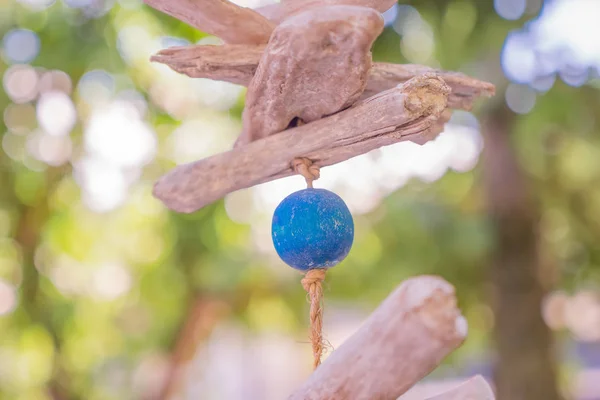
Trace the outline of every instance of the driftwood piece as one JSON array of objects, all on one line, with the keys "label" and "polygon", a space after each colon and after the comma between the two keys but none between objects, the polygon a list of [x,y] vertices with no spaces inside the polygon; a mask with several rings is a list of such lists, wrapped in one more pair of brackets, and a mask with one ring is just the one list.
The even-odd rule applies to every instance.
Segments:
[{"label": "driftwood piece", "polygon": [[397,3],[397,0],[284,0],[279,3],[271,4],[254,9],[259,13],[278,25],[288,18],[294,15],[307,10],[328,6],[339,5],[345,5],[366,7],[374,9],[382,13],[390,9],[393,5]]},{"label": "driftwood piece", "polygon": [[227,0],[143,0],[146,4],[158,10],[190,25],[204,32],[217,36],[227,43],[238,44],[263,44],[267,43],[275,26],[272,22],[254,10],[239,6]]},{"label": "driftwood piece", "polygon": [[472,378],[459,384],[442,382],[435,385],[432,383],[421,383],[412,388],[406,393],[398,398],[398,400],[489,400],[494,400],[495,396],[491,387],[485,379],[481,375],[477,375]]},{"label": "driftwood piece", "polygon": [[444,358],[464,341],[467,333],[467,323],[458,310],[453,286],[441,278],[432,276],[421,276],[406,280],[374,311],[359,330],[330,355],[298,390],[290,396],[288,400],[395,400],[434,369]]},{"label": "driftwood piece", "polygon": [[[241,85],[248,86],[255,72],[265,46],[234,46],[230,45],[220,46],[197,45],[184,47],[173,47],[165,49],[153,56],[150,60],[165,64],[177,72],[196,78],[205,78],[229,82]],[[436,70],[426,66],[405,64],[374,63],[369,73],[367,84],[363,97],[370,97],[377,93],[390,89],[416,76],[426,73],[434,73],[440,76],[452,89],[449,99],[449,108],[470,110],[475,100],[479,97],[489,97],[495,94],[495,85],[465,75],[461,73]]]},{"label": "driftwood piece", "polygon": [[163,49],[151,57],[151,61],[165,64],[175,71],[194,78],[203,78],[228,82],[244,86],[249,85],[256,71],[261,57],[265,49],[264,45],[249,46],[245,45],[227,44],[229,45],[206,45],[176,46]]},{"label": "driftwood piece", "polygon": [[494,400],[495,396],[490,386],[484,378],[480,376],[476,376],[456,388],[429,398],[427,400]]},{"label": "driftwood piece", "polygon": [[383,29],[383,19],[377,11],[365,7],[343,6],[331,6],[306,11],[288,19],[276,28],[263,54],[258,67],[250,83],[246,97],[246,104],[242,118],[244,127],[236,145],[243,145],[255,140],[283,131],[296,119],[301,123],[311,122],[350,106],[361,96],[365,88],[371,61],[370,48]]},{"label": "driftwood piece", "polygon": [[381,93],[329,117],[252,142],[245,146],[198,161],[176,167],[157,181],[154,187],[153,194],[170,208],[180,212],[193,212],[231,192],[294,174],[290,163],[297,157],[307,157],[320,167],[334,164],[367,152],[375,148],[405,140],[413,140],[423,133],[429,135],[447,106],[447,99],[450,89],[440,78],[432,74],[426,74],[412,79],[401,86]]}]

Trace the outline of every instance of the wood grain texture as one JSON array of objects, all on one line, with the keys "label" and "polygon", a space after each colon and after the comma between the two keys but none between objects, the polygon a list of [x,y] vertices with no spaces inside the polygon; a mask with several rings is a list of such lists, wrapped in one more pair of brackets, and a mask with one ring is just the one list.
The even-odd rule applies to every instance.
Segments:
[{"label": "wood grain texture", "polygon": [[143,0],[147,5],[190,25],[204,32],[217,36],[227,43],[236,44],[263,44],[267,43],[274,28],[275,24],[254,10],[239,6],[227,0]]},{"label": "wood grain texture", "polygon": [[434,369],[448,354],[461,345],[467,335],[467,323],[458,310],[453,286],[441,278],[433,276],[419,276],[405,281],[372,313],[359,330],[329,356],[299,389],[290,396],[288,400],[395,400]]},{"label": "wood grain texture", "polygon": [[167,65],[172,69],[193,78],[203,78],[228,82],[248,87],[256,71],[266,45],[226,44],[228,45],[208,45],[176,46],[163,49],[149,60]]},{"label": "wood grain texture", "polygon": [[397,0],[284,0],[279,3],[272,4],[254,9],[259,13],[267,18],[276,24],[280,24],[285,20],[290,17],[304,11],[316,8],[338,5],[345,5],[367,7],[382,13],[390,9],[393,5],[397,3]]},{"label": "wood grain texture", "polygon": [[261,138],[283,131],[296,119],[303,123],[311,122],[350,106],[361,96],[365,88],[371,63],[371,46],[383,28],[383,19],[378,12],[370,8],[349,6],[329,6],[307,11],[290,18],[277,27],[263,53],[257,69],[249,85],[242,119],[244,128],[235,146],[243,145]]},{"label": "wood grain texture", "polygon": [[[177,72],[196,78],[205,78],[230,82],[241,85],[248,86],[255,72],[265,46],[217,46],[195,45],[197,46],[174,47],[160,51],[151,60],[165,64]],[[425,73],[434,73],[440,76],[452,89],[449,99],[449,108],[470,110],[478,97],[490,97],[494,95],[495,89],[494,85],[465,75],[461,73],[436,70],[426,66],[405,64],[374,63],[370,70],[366,88],[362,96],[363,98],[370,97],[377,93],[390,89],[418,75]]]},{"label": "wood grain texture", "polygon": [[450,88],[435,74],[426,74],[412,79],[401,86],[378,94],[334,115],[280,133],[205,159],[176,167],[156,182],[152,193],[172,210],[187,213],[193,212],[231,192],[294,174],[291,163],[294,158],[307,157],[320,167],[334,164],[385,145],[416,138],[421,134],[431,134],[431,129],[439,129],[436,123],[446,108]]}]

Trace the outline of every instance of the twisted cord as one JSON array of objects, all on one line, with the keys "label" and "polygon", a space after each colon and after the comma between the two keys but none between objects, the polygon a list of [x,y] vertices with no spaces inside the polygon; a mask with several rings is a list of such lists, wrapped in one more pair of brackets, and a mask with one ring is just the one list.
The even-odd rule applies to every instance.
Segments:
[{"label": "twisted cord", "polygon": [[314,361],[313,365],[315,369],[320,365],[324,346],[324,342],[322,334],[323,304],[323,294],[322,283],[325,278],[326,273],[326,269],[312,269],[307,272],[305,276],[301,281],[303,287],[308,294],[310,305],[310,331],[309,335],[312,346]]}]

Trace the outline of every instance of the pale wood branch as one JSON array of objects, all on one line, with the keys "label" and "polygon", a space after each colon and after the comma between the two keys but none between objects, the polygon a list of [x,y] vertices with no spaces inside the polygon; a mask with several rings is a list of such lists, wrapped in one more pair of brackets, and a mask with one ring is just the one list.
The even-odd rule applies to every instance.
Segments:
[{"label": "pale wood branch", "polygon": [[449,98],[449,107],[455,109],[470,110],[476,100],[480,97],[492,97],[495,93],[495,85],[466,75],[458,72],[439,70],[425,66],[413,64],[405,64],[375,63],[370,74],[368,84],[363,96],[368,97],[406,81],[416,76],[426,73],[434,73],[440,76],[451,88],[452,92]]},{"label": "pale wood branch", "polygon": [[458,310],[453,286],[441,278],[433,276],[419,276],[405,281],[374,311],[359,330],[330,355],[298,390],[290,396],[288,400],[395,400],[434,369],[444,358],[464,341],[467,333],[467,323]]},{"label": "pale wood branch", "polygon": [[334,164],[367,152],[375,148],[405,140],[415,139],[421,134],[431,135],[431,130],[439,129],[436,123],[446,108],[450,88],[435,74],[426,74],[412,79],[401,86],[382,93],[360,102],[353,107],[317,121],[273,135],[223,153],[195,162],[177,167],[158,180],[154,187],[154,195],[172,209],[181,212],[193,212],[233,191],[294,174],[290,163],[297,157],[307,157],[320,167]]},{"label": "pale wood branch", "polygon": [[397,0],[284,0],[279,3],[272,4],[254,9],[259,13],[275,23],[279,24],[288,18],[301,12],[312,9],[326,6],[341,5],[359,6],[371,8],[382,13],[390,9],[393,5],[397,3]]},{"label": "pale wood branch", "polygon": [[491,400],[495,399],[494,393],[491,387],[485,379],[481,375],[477,375],[463,383],[449,382],[444,381],[435,383],[431,382],[420,383],[413,387],[406,393],[398,398],[398,400]]},{"label": "pale wood branch", "polygon": [[246,97],[246,104],[242,117],[244,129],[236,142],[237,146],[283,131],[296,119],[303,123],[311,122],[350,106],[361,96],[366,86],[367,77],[371,66],[371,46],[383,29],[383,20],[378,12],[370,8],[349,6],[329,6],[304,12],[288,19],[276,28],[263,54],[258,67],[250,83]]},{"label": "pale wood branch", "polygon": [[429,398],[427,400],[494,400],[495,398],[494,394],[490,386],[484,378],[480,376],[477,376],[473,378],[453,389]]},{"label": "pale wood branch", "polygon": [[[196,45],[198,46],[175,47],[164,49],[150,59],[165,64],[177,72],[196,78],[205,78],[230,82],[241,85],[248,86],[255,72],[265,47],[261,46],[236,46],[230,45],[218,46]],[[377,93],[390,89],[414,77],[424,73],[434,73],[440,76],[452,89],[449,99],[449,108],[469,110],[478,97],[489,97],[495,94],[495,87],[490,83],[473,78],[460,73],[437,70],[424,66],[407,64],[374,63],[369,73],[367,84],[363,97],[370,97]]]},{"label": "pale wood branch", "polygon": [[238,44],[262,44],[267,43],[275,26],[272,22],[254,10],[239,6],[227,0],[143,0],[146,4],[158,10],[190,25],[204,32],[217,36],[227,43]]},{"label": "pale wood branch", "polygon": [[203,78],[228,82],[244,86],[248,86],[254,75],[265,49],[265,45],[248,46],[244,45],[230,44],[226,45],[200,45],[169,47],[160,51],[149,60],[167,65],[175,71],[194,78]]}]

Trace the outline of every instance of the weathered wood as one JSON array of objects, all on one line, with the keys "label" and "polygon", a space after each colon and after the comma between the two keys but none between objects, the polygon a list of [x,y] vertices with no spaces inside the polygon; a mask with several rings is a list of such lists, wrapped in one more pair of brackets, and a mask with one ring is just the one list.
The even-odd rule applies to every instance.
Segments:
[{"label": "weathered wood", "polygon": [[417,123],[404,128],[399,133],[399,130],[386,134],[377,135],[361,140],[356,140],[354,143],[348,144],[331,149],[325,149],[311,154],[309,159],[316,160],[327,160],[327,165],[333,165],[344,161],[357,155],[364,154],[381,147],[394,144],[403,141],[411,141],[419,144],[423,144],[433,139],[443,131],[445,123],[450,119],[451,112],[447,109],[436,121],[427,128],[424,128],[423,124]]},{"label": "weathered wood", "polygon": [[433,276],[421,276],[406,280],[372,313],[359,330],[329,356],[299,389],[290,396],[288,400],[395,400],[421,379],[431,372],[444,358],[464,341],[467,333],[467,323],[458,310],[453,286],[441,278]]},{"label": "weathered wood", "polygon": [[282,132],[217,155],[195,162],[176,167],[155,184],[153,194],[171,209],[181,212],[193,212],[233,191],[294,174],[290,164],[295,157],[307,157],[320,167],[333,164],[367,152],[375,148],[401,141],[418,138],[419,133],[429,134],[447,106],[447,99],[450,89],[437,75],[427,74],[412,79],[401,86],[384,92],[360,102],[351,108],[308,124]]},{"label": "weathered wood", "polygon": [[160,51],[149,60],[165,64],[177,72],[184,74],[193,78],[203,78],[228,82],[244,86],[248,86],[257,69],[261,57],[265,49],[266,45],[257,45],[253,46],[245,45],[230,44],[226,45],[198,45],[169,47]]},{"label": "weathered wood", "polygon": [[382,13],[390,9],[393,5],[397,3],[397,0],[284,0],[279,3],[272,4],[254,9],[259,13],[278,25],[288,18],[301,12],[308,10],[327,6],[340,5],[345,5],[366,7],[374,9]]},{"label": "weathered wood", "polygon": [[398,398],[398,400],[491,400],[495,399],[494,393],[491,387],[485,379],[481,375],[477,375],[466,381],[461,383],[452,382],[426,383],[420,383],[413,387],[406,393]]},{"label": "weathered wood", "polygon": [[227,43],[238,44],[262,44],[267,43],[275,26],[272,22],[254,10],[239,6],[227,0],[143,0],[146,4],[158,10],[190,25],[204,32],[217,36]]},{"label": "weathered wood", "polygon": [[377,11],[365,7],[343,6],[330,6],[310,10],[289,18],[276,28],[263,54],[258,67],[250,83],[246,97],[246,104],[242,117],[244,128],[235,146],[244,144],[283,131],[296,119],[301,123],[311,122],[350,106],[361,96],[365,88],[371,61],[370,49],[375,39],[383,31],[383,19]]},{"label": "weathered wood", "polygon": [[393,86],[406,81],[413,77],[426,73],[434,73],[438,75],[451,87],[452,91],[449,100],[449,107],[455,109],[470,110],[476,100],[480,97],[492,97],[495,93],[495,85],[466,75],[458,72],[439,70],[425,66],[413,64],[404,64],[376,63],[371,71],[367,87],[362,97],[369,97],[376,93],[386,90]]},{"label": "weathered wood", "polygon": [[[255,72],[265,46],[235,46],[229,45],[219,46],[196,45],[198,46],[175,47],[164,49],[150,59],[164,64],[176,71],[195,78],[205,78],[224,81],[242,85],[248,86]],[[495,94],[495,85],[465,75],[461,73],[436,70],[426,66],[403,64],[374,63],[369,73],[367,84],[363,97],[370,97],[377,93],[390,89],[414,77],[424,73],[434,73],[440,76],[451,88],[452,92],[449,98],[449,108],[469,110],[478,97],[489,97]]]},{"label": "weathered wood", "polygon": [[490,386],[484,378],[480,376],[476,376],[456,388],[429,398],[427,400],[494,400],[495,396]]}]

